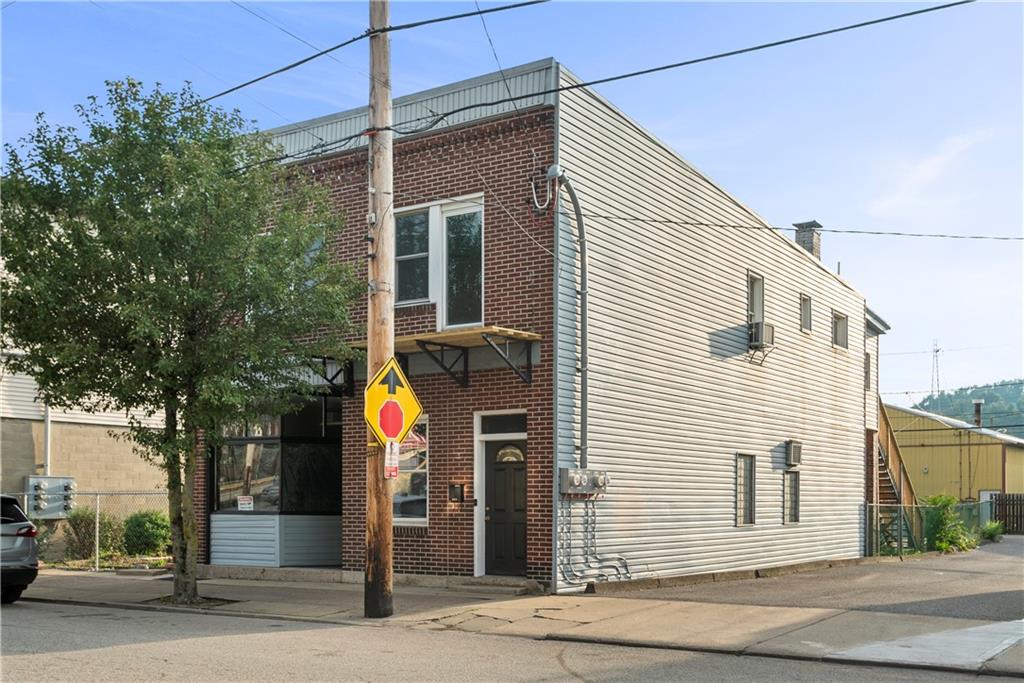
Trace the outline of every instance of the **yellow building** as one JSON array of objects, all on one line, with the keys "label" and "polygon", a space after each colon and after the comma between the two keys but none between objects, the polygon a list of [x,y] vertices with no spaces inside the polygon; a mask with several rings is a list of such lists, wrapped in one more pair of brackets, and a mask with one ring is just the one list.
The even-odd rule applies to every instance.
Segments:
[{"label": "yellow building", "polygon": [[886,404],[885,410],[889,418],[909,476],[919,500],[940,493],[950,494],[961,500],[985,500],[993,493],[1024,493],[1024,440],[994,430],[978,427],[970,423],[924,411]]}]

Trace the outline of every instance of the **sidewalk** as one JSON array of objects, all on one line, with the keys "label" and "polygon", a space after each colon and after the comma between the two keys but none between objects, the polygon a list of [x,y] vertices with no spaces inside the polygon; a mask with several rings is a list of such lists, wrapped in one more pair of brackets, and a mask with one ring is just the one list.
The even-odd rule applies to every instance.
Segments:
[{"label": "sidewalk", "polygon": [[[730,604],[583,595],[514,597],[399,586],[395,594],[396,616],[382,621],[362,619],[362,586],[355,585],[209,579],[200,582],[201,595],[231,602],[201,609],[224,615],[305,620],[326,623],[373,625],[396,628],[435,629],[558,640],[855,663],[867,663],[979,673],[1024,676],[1024,620],[1004,622],[841,609]],[[151,602],[171,593],[169,580],[98,573],[44,570],[22,599],[157,609],[178,609]]]}]

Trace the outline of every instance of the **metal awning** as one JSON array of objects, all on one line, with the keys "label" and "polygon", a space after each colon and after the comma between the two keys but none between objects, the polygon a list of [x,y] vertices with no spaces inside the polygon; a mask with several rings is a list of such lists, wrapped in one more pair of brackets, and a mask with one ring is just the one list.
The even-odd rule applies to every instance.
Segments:
[{"label": "metal awning", "polygon": [[[485,326],[460,328],[436,332],[398,336],[394,340],[394,352],[400,356],[420,352],[424,353],[457,383],[464,387],[469,385],[469,348],[489,346],[524,383],[532,383],[532,345],[543,338],[537,333],[491,325]],[[527,345],[525,364],[521,365],[513,360],[510,353],[510,344],[523,343]],[[354,348],[365,348],[365,341],[351,343]]]}]

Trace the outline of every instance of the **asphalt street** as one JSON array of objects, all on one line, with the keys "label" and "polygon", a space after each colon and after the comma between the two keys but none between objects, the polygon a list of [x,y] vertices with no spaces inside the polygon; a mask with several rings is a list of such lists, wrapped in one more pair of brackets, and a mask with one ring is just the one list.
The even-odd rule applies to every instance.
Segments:
[{"label": "asphalt street", "polygon": [[929,555],[910,558],[903,562],[858,565],[770,578],[691,585],[629,592],[629,597],[651,599],[791,607],[812,607],[951,617],[998,621],[1024,619],[1024,536],[1007,536],[999,543],[983,545],[974,552],[941,556]]},{"label": "asphalt street", "polygon": [[923,681],[970,680],[975,676],[906,669],[853,666],[779,659],[546,641],[481,635],[433,628],[411,629],[382,626],[341,626],[215,615],[172,613],[25,602],[0,609],[0,678],[5,681],[237,681],[241,680],[432,681],[598,681],[615,680],[660,681]]}]

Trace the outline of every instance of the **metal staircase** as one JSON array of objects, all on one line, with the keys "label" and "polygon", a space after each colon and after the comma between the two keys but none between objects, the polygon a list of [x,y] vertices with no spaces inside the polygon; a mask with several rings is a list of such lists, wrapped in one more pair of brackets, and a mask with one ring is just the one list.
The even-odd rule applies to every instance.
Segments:
[{"label": "metal staircase", "polygon": [[879,427],[876,446],[878,455],[877,500],[873,525],[877,532],[875,551],[881,554],[901,554],[905,550],[924,550],[923,519],[912,483],[910,479],[884,405],[879,400]]}]

